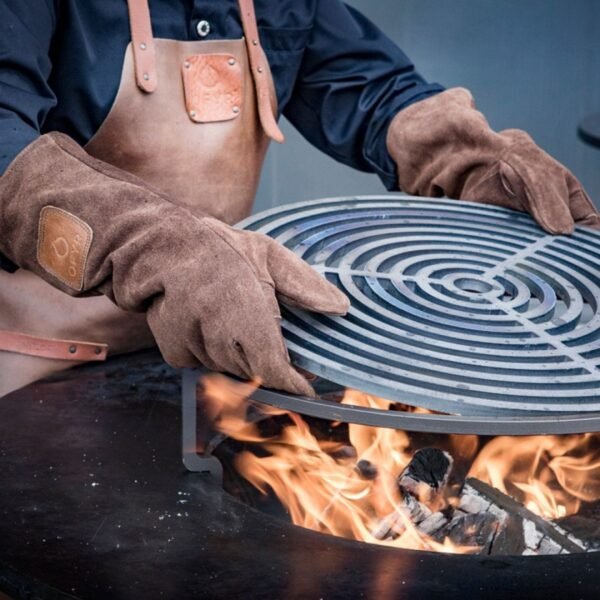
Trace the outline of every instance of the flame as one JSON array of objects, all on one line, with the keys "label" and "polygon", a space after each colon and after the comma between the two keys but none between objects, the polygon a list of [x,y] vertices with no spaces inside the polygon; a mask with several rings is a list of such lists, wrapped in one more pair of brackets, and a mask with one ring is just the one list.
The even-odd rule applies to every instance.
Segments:
[{"label": "flame", "polygon": [[[320,532],[389,546],[457,553],[474,552],[477,548],[457,546],[447,538],[439,542],[422,533],[411,519],[396,481],[418,448],[406,432],[354,424],[348,424],[346,441],[319,438],[300,415],[260,405],[263,418],[285,415],[285,425],[272,437],[262,435],[257,420],[248,420],[248,397],[259,383],[238,384],[222,376],[210,375],[203,380],[208,413],[216,429],[237,440],[260,446],[260,453],[246,450],[236,455],[235,466],[239,473],[265,495],[272,490],[289,513],[293,523]],[[588,434],[562,437],[497,437],[486,443],[474,435],[444,436],[440,442],[463,468],[463,475],[475,477],[518,499],[536,514],[552,519],[577,512],[582,501],[597,500],[600,496],[600,454],[597,435]],[[354,390],[348,390],[340,403],[384,410],[399,407],[391,402]],[[332,431],[337,431],[341,423],[332,423]],[[451,505],[457,502],[455,497],[446,499]]]},{"label": "flame", "polygon": [[483,480],[505,493],[514,496],[533,512],[547,519],[554,519],[578,512],[582,501],[590,502],[600,499],[600,450],[598,446],[598,436],[593,434],[565,436],[538,436],[515,438],[505,436],[495,438],[482,449],[471,467],[470,475]]}]

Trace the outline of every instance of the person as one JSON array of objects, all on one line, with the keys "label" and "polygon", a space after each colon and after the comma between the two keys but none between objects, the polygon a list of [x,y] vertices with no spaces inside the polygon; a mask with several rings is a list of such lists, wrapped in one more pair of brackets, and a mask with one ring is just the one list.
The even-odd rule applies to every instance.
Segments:
[{"label": "person", "polygon": [[260,234],[237,230],[230,226],[250,213],[268,140],[284,141],[276,120],[282,113],[313,145],[350,167],[376,173],[389,190],[491,203],[529,212],[548,233],[569,234],[576,223],[598,228],[600,216],[574,175],[538,147],[523,130],[493,131],[465,88],[450,89],[425,81],[405,54],[361,13],[337,0],[151,0],[89,0],[0,0],[0,252],[4,269],[0,271],[0,395],[68,366],[157,344],[167,362],[178,367],[205,366],[244,377],[258,377],[266,386],[310,395],[310,384],[291,367],[278,323],[279,302],[327,314],[342,315],[349,309],[347,298],[288,250]]}]

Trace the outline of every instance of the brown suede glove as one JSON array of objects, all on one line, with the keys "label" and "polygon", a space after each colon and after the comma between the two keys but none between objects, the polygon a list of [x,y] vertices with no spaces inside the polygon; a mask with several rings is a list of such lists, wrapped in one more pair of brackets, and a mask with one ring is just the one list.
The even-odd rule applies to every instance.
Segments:
[{"label": "brown suede glove", "polygon": [[398,168],[399,186],[403,191],[417,195],[455,198],[496,205],[529,212],[546,232],[558,234],[572,233],[575,224],[600,228],[600,215],[581,185],[570,171],[538,147],[526,132],[518,130],[507,130],[497,133],[490,128],[483,114],[476,110],[470,92],[462,88],[454,88],[409,106],[394,117],[388,130],[387,147]]},{"label": "brown suede glove", "polygon": [[263,234],[235,230],[209,217],[202,217],[170,203],[166,197],[136,178],[91,157],[66,135],[53,133],[41,137],[19,154],[0,181],[0,251],[16,264],[30,270],[71,295],[101,292],[127,311],[147,311],[148,322],[166,361],[177,367],[193,367],[201,363],[214,370],[228,371],[242,377],[259,377],[265,386],[311,395],[312,387],[290,364],[279,326],[278,298],[286,304],[329,314],[344,314],[350,306],[345,296],[294,254]]}]

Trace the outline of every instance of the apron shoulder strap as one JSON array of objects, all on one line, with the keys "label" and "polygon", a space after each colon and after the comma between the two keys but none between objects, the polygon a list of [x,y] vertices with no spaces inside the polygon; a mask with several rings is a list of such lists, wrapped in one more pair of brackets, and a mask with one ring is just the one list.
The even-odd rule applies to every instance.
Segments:
[{"label": "apron shoulder strap", "polygon": [[129,16],[136,81],[138,87],[143,91],[149,93],[154,92],[157,86],[156,61],[155,48],[152,31],[151,20],[148,3],[148,0],[128,0]]},{"label": "apron shoulder strap", "polygon": [[259,116],[265,135],[282,144],[285,138],[278,125],[274,115],[277,110],[277,103],[276,96],[272,87],[272,78],[266,56],[260,42],[253,0],[239,0],[242,22],[249,60],[256,91]]}]

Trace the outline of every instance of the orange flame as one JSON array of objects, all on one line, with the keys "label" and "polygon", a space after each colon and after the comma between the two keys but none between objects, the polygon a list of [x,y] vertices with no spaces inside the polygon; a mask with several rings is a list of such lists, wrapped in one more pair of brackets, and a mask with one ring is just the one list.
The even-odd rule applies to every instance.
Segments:
[{"label": "orange flame", "polygon": [[515,438],[507,437],[496,437],[484,447],[473,463],[470,474],[489,483],[503,492],[516,497],[533,512],[550,520],[575,513],[579,510],[581,501],[594,501],[600,499],[600,451],[597,446],[598,436],[593,434],[565,436],[542,436]]},{"label": "orange flame", "polygon": [[[354,424],[348,425],[348,444],[318,438],[301,416],[261,405],[261,412],[271,416],[286,415],[289,422],[278,435],[268,439],[262,436],[257,425],[246,420],[247,399],[258,383],[239,384],[215,374],[204,379],[204,394],[215,428],[237,440],[261,445],[261,456],[246,450],[237,455],[235,465],[240,474],[265,495],[272,489],[289,513],[294,524],[328,534],[396,547],[447,552],[471,552],[477,549],[457,546],[447,539],[440,543],[421,532],[414,523],[402,498],[396,481],[418,447],[413,447],[413,440],[406,432]],[[458,462],[471,466],[468,475],[478,478],[521,501],[532,511],[546,518],[555,518],[576,512],[582,502],[600,498],[600,455],[597,435],[559,436],[517,438],[497,437],[480,447],[482,441],[476,436],[444,436],[440,442]],[[349,389],[340,403],[387,410],[395,403]],[[371,469],[370,476],[356,467],[360,460]],[[381,535],[382,530],[394,535]]]}]

